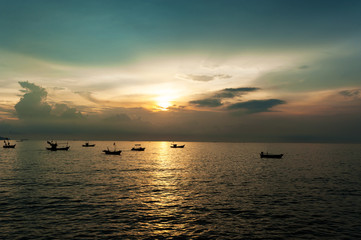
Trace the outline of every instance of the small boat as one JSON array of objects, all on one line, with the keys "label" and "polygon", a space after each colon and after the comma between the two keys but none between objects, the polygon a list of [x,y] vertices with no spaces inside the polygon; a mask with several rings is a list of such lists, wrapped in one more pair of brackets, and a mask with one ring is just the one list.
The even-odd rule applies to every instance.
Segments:
[{"label": "small boat", "polygon": [[116,151],[112,151],[108,149],[109,150],[103,150],[104,153],[108,155],[120,155],[121,151],[121,150]]},{"label": "small boat", "polygon": [[135,151],[144,151],[145,149],[145,147],[141,147],[141,144],[135,144],[135,146],[130,150]]},{"label": "small boat", "polygon": [[104,153],[108,155],[121,155],[119,154],[123,151],[119,150],[116,150],[116,145],[117,144],[113,143],[114,147],[114,150],[113,151],[109,150],[108,146],[107,149],[108,150],[103,150]]},{"label": "small boat", "polygon": [[284,154],[269,154],[268,152],[266,153],[261,152],[260,155],[261,158],[278,158],[278,159],[282,158]]},{"label": "small boat", "polygon": [[66,145],[67,146],[62,147],[58,147],[58,143],[53,141],[47,141],[47,143],[52,147],[48,147],[45,149],[53,151],[63,150],[67,151],[70,147],[70,145],[69,147],[67,142]]},{"label": "small boat", "polygon": [[10,144],[10,141],[8,140],[4,140],[4,143],[3,148],[15,148],[16,144]]},{"label": "small boat", "polygon": [[174,148],[184,148],[185,145],[183,145],[171,144],[171,146],[169,147]]},{"label": "small boat", "polygon": [[81,146],[84,147],[93,147],[96,145],[94,144],[89,144],[89,142],[87,142]]}]

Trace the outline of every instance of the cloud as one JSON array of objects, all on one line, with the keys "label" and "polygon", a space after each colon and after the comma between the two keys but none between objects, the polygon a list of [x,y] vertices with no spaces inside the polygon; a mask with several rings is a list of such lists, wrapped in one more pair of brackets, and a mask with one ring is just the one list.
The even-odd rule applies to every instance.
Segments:
[{"label": "cloud", "polygon": [[53,87],[54,90],[60,90],[58,91],[65,90],[67,89],[64,87]]},{"label": "cloud", "polygon": [[199,107],[218,107],[223,105],[222,100],[225,99],[234,98],[241,95],[246,94],[246,93],[259,90],[259,88],[251,87],[243,87],[241,88],[226,88],[216,92],[212,93],[211,97],[206,98],[198,100],[190,101],[189,103],[193,105],[195,105]]},{"label": "cloud", "polygon": [[226,88],[222,90],[221,90],[214,95],[214,97],[219,98],[233,98],[237,96],[242,95],[246,93],[259,90],[259,88],[251,87],[246,87],[242,88]]},{"label": "cloud", "polygon": [[299,67],[297,68],[299,69],[308,69],[310,67],[307,65],[303,65]]},{"label": "cloud", "polygon": [[360,66],[361,58],[361,52],[355,43],[347,47],[339,47],[334,50],[325,48],[324,50],[328,54],[316,54],[314,59],[303,60],[307,61],[307,65],[302,66],[297,69],[293,66],[273,71],[266,72],[257,78],[254,83],[265,88],[272,88],[276,87],[283,90],[295,92],[305,92],[310,91],[336,89],[350,87],[356,87],[360,85],[360,80],[361,70]]},{"label": "cloud", "polygon": [[195,105],[199,107],[218,107],[223,105],[219,99],[213,98],[207,98],[209,99],[205,99],[192,101],[189,102],[190,104]]},{"label": "cloud", "polygon": [[98,99],[94,97],[93,97],[91,92],[82,91],[78,91],[74,93],[78,94],[89,101],[95,103],[99,104],[103,102],[103,101]]},{"label": "cloud", "polygon": [[50,116],[51,108],[49,104],[45,102],[46,96],[47,98],[47,93],[45,89],[27,81],[23,82],[19,82],[20,86],[25,89],[19,91],[24,93],[23,97],[20,100],[15,106],[16,113],[20,119],[30,118],[42,118],[46,117],[46,118]]},{"label": "cloud", "polygon": [[[331,116],[319,115],[290,115],[284,112],[272,114],[244,114],[241,120],[224,111],[203,111],[185,110],[181,112],[153,112],[142,109],[126,109],[122,108],[116,109],[112,108],[108,111],[114,115],[123,113],[133,117],[130,121],[118,121],[116,116],[113,122],[98,118],[91,120],[87,119],[80,121],[22,121],[14,120],[0,121],[0,131],[2,136],[8,136],[12,138],[49,139],[110,140],[114,141],[121,140],[156,140],[167,141],[171,140],[178,141],[218,141],[259,142],[336,142],[361,142],[361,130],[360,126],[361,116],[358,112],[353,111],[346,114],[340,114],[336,112]],[[133,120],[135,114],[145,120]]]},{"label": "cloud", "polygon": [[217,79],[224,79],[231,78],[231,76],[226,74],[216,74],[214,75],[187,75],[187,77],[194,81],[198,81],[207,82]]},{"label": "cloud", "polygon": [[70,119],[83,118],[82,114],[75,108],[72,108],[65,104],[55,104],[51,112],[52,115],[55,116],[66,119]]},{"label": "cloud", "polygon": [[1,118],[1,117],[6,116],[12,117],[14,115],[14,111],[13,109],[8,106],[10,105],[5,104],[1,104],[0,102],[0,120]]},{"label": "cloud", "polygon": [[126,122],[131,121],[131,119],[127,114],[121,113],[119,114],[117,114],[113,116],[108,117],[104,120],[111,122]]},{"label": "cloud", "polygon": [[[59,103],[51,105],[50,118],[10,120],[0,120],[0,132],[4,135],[14,138],[49,139],[57,139],[120,140],[161,140],[190,141],[257,141],[261,142],[272,141],[327,141],[360,142],[360,129],[359,124],[361,116],[355,107],[341,115],[337,110],[326,116],[322,114],[306,115],[291,115],[286,112],[277,112],[273,114],[248,114],[259,112],[269,112],[274,107],[286,102],[278,99],[256,100],[246,101],[230,105],[223,104],[221,108],[229,111],[198,111],[186,108],[181,111],[154,112],[141,108],[108,107],[85,119],[73,118],[77,111],[68,104]],[[244,113],[241,120],[230,113]],[[242,92],[240,88],[235,88],[227,92]],[[344,98],[337,91],[335,95],[342,99]],[[218,104],[213,98],[213,104]],[[37,86],[31,85],[35,90]],[[354,103],[360,101],[353,99]],[[345,99],[345,103],[351,99]],[[43,103],[47,99],[43,98]],[[70,119],[65,117],[70,115]]]},{"label": "cloud", "polygon": [[351,90],[344,90],[339,92],[340,95],[347,97],[359,97],[361,94],[361,89],[355,89]]},{"label": "cloud", "polygon": [[276,99],[268,99],[264,100],[252,100],[244,102],[240,102],[235,104],[233,104],[227,107],[227,109],[232,110],[244,110],[248,113],[268,112],[270,108],[281,104],[285,104],[286,102],[282,100]]},{"label": "cloud", "polygon": [[20,100],[15,106],[16,114],[20,119],[42,119],[42,120],[59,118],[72,119],[83,118],[82,114],[74,108],[72,108],[65,104],[55,104],[53,107],[46,102],[46,98],[48,94],[45,88],[43,88],[27,81],[19,82],[20,86],[25,89],[19,90],[24,93],[23,97]]},{"label": "cloud", "polygon": [[106,100],[100,99],[96,97],[94,97],[92,92],[84,91],[77,91],[73,93],[75,93],[77,94],[83,98],[93,103],[104,106],[118,106],[122,103],[120,101],[110,100]]}]

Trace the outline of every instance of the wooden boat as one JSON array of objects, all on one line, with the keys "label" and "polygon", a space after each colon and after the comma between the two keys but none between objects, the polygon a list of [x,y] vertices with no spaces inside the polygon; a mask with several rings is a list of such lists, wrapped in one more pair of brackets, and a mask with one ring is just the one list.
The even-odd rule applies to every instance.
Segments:
[{"label": "wooden boat", "polygon": [[169,147],[174,148],[184,148],[185,145],[183,145],[171,144],[171,146]]},{"label": "wooden boat", "polygon": [[15,148],[16,144],[10,144],[10,141],[8,140],[4,140],[4,143],[3,148]]},{"label": "wooden boat", "polygon": [[89,144],[89,142],[87,142],[81,146],[84,147],[93,147],[96,145],[94,144]]},{"label": "wooden boat", "polygon": [[141,147],[141,144],[135,144],[135,146],[130,150],[135,151],[144,151],[145,149],[145,147]]},{"label": "wooden boat", "polygon": [[108,155],[121,155],[119,154],[123,151],[119,150],[116,150],[116,145],[117,144],[113,143],[114,147],[114,150],[113,151],[109,150],[108,146],[107,149],[108,150],[103,150],[104,153]]},{"label": "wooden boat", "polygon": [[261,158],[278,158],[278,159],[282,158],[284,154],[269,154],[268,152],[266,153],[261,152],[260,155]]},{"label": "wooden boat", "polygon": [[66,151],[69,150],[70,146],[68,146],[64,147],[54,148],[50,147],[50,148],[48,147],[45,149],[53,151],[64,150]]},{"label": "wooden boat", "polygon": [[120,155],[121,151],[121,150],[116,151],[112,151],[108,149],[109,150],[103,150],[104,153],[108,155]]},{"label": "wooden boat", "polygon": [[67,142],[66,145],[67,146],[62,147],[58,147],[58,146],[57,142],[49,141],[46,142],[52,147],[46,147],[47,150],[56,151],[61,150],[65,150],[65,151],[69,150],[70,146],[69,147]]}]

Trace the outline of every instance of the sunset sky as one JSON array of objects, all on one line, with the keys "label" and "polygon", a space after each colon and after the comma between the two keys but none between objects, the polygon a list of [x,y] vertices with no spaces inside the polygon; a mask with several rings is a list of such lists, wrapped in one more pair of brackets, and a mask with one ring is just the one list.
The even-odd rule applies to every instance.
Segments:
[{"label": "sunset sky", "polygon": [[145,140],[298,142],[361,142],[361,0],[318,1],[258,0],[253,1],[235,0],[199,0],[195,1],[165,0],[80,0],[76,1],[34,0],[0,0],[0,136],[15,138],[43,138]]}]

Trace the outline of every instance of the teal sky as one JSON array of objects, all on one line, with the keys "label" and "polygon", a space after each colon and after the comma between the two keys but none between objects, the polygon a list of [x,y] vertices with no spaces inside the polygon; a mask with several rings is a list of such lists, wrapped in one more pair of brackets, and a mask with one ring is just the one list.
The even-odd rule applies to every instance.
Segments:
[{"label": "teal sky", "polygon": [[2,0],[0,13],[1,47],[6,50],[13,51],[51,60],[79,64],[110,64],[120,62],[127,62],[147,55],[160,54],[169,54],[186,51],[198,51],[209,54],[228,54],[245,51],[256,50],[260,51],[267,50],[315,48],[360,38],[359,24],[361,20],[360,11],[361,1],[300,1],[258,0],[254,1],[230,0],[223,1],[219,0],[177,1],[156,0],[146,1],[91,0],[87,1],[54,1],[50,0],[38,1],[34,0],[26,1],[13,0],[9,1]]},{"label": "teal sky", "polygon": [[[0,135],[35,135],[30,129],[36,129],[38,137],[56,135],[68,137],[77,121],[85,122],[77,136],[96,135],[92,131],[106,121],[111,122],[99,138],[110,138],[121,135],[127,138],[161,139],[176,138],[191,140],[272,141],[361,141],[361,130],[357,121],[361,119],[361,29],[361,1],[314,1],[260,0],[250,1],[236,0],[216,0],[180,1],[158,0],[141,1],[99,0],[58,1],[48,0],[0,0]],[[56,133],[52,132],[55,126],[59,129]]]}]

